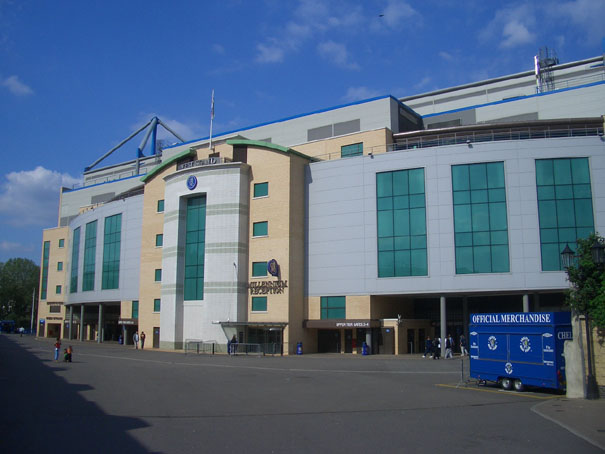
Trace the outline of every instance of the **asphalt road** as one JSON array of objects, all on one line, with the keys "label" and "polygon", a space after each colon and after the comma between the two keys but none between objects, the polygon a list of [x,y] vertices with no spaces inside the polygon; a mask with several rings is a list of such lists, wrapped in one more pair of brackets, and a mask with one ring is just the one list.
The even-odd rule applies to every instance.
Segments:
[{"label": "asphalt road", "polygon": [[434,361],[418,357],[314,355],[287,357],[237,357],[192,355],[148,350],[143,351],[117,345],[74,342],[74,363],[54,362],[52,340],[0,334],[0,394],[2,409],[0,420],[0,451],[4,453],[40,452],[83,453],[213,453],[236,452],[255,453],[364,452],[567,453],[602,452],[597,448],[532,411],[530,407],[556,396],[546,393],[513,393],[487,387],[461,386],[461,363],[459,359]]}]

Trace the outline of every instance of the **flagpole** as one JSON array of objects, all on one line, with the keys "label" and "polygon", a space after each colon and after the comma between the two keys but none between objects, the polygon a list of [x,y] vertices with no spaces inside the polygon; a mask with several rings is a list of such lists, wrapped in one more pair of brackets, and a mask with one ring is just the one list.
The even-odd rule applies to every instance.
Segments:
[{"label": "flagpole", "polygon": [[212,133],[213,129],[214,109],[214,89],[212,90],[211,103],[211,107],[210,124],[209,145],[209,151],[211,152],[213,151],[212,146]]}]

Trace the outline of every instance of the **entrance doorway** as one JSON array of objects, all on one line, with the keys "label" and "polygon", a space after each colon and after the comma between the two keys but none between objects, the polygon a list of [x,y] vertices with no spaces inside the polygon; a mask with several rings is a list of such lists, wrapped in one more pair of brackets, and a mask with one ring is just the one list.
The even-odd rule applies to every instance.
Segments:
[{"label": "entrance doorway", "polygon": [[381,328],[381,337],[379,345],[379,354],[395,354],[394,345],[395,339],[394,332],[394,328]]},{"label": "entrance doorway", "polygon": [[154,327],[153,330],[153,348],[159,348],[160,346],[160,327]]},{"label": "entrance doorway", "polygon": [[341,348],[340,347],[341,340],[340,339],[340,330],[318,330],[318,353],[340,353]]}]

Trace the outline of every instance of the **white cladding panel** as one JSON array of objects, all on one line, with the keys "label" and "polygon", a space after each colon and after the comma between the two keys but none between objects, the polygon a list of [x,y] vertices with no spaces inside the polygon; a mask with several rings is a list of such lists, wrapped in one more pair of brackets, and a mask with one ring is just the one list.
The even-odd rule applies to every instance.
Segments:
[{"label": "white cladding panel", "polygon": [[[605,232],[605,185],[601,176],[605,168],[605,143],[598,137],[495,142],[475,144],[470,149],[466,144],[389,153],[309,164],[307,178],[309,189],[308,214],[308,296],[371,294],[465,293],[488,291],[513,291],[568,288],[564,272],[541,272],[540,246],[535,175],[535,160],[544,158],[589,157],[590,163],[596,231]],[[497,273],[456,275],[451,180],[451,165],[503,161],[506,183],[510,268],[510,273]],[[377,278],[376,172],[424,168],[427,212],[428,276],[414,277]]]}]

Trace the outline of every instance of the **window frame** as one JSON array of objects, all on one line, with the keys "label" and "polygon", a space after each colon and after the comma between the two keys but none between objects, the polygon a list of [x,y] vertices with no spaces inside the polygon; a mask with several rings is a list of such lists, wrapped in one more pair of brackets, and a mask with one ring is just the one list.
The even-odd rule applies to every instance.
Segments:
[{"label": "window frame", "polygon": [[[262,182],[258,183],[254,183],[253,188],[253,199],[257,199],[270,197],[269,196],[269,182]],[[256,195],[257,191],[257,188],[262,188],[264,184],[266,188],[266,193],[261,195]]]},{"label": "window frame", "polygon": [[162,280],[162,268],[160,268],[154,270],[154,282],[161,282]]},{"label": "window frame", "polygon": [[[251,300],[251,312],[256,312],[254,313],[263,312],[267,312],[268,303],[267,296],[253,296]],[[261,305],[261,308],[259,308],[255,309],[255,303]]]},{"label": "window frame", "polygon": [[[261,221],[257,222],[253,222],[253,228],[252,237],[254,238],[258,238],[267,237],[268,235],[268,221]],[[261,234],[257,234],[255,231],[256,227],[261,227],[264,225],[265,227],[265,233]]]}]

